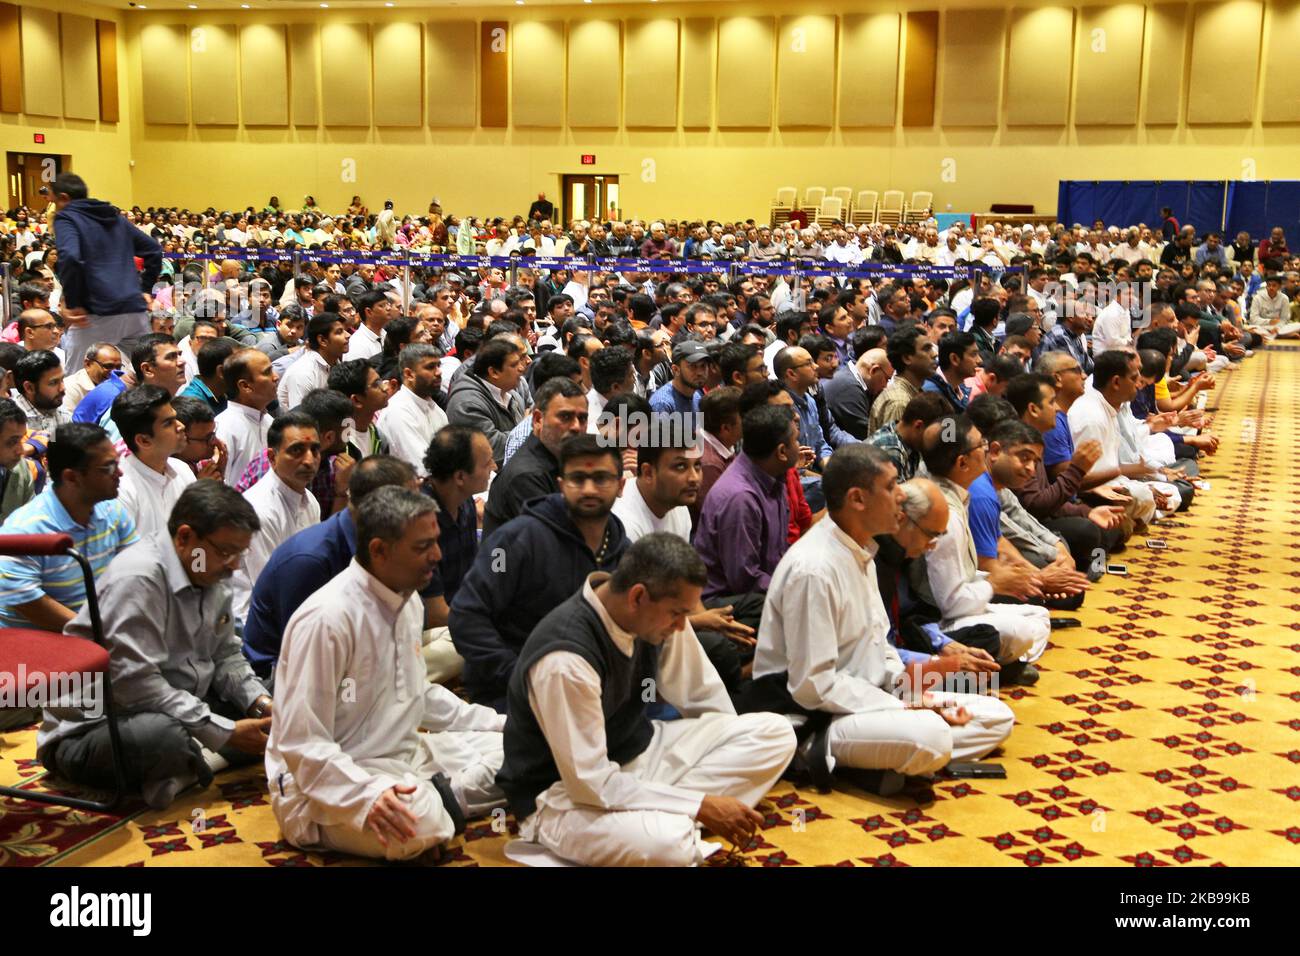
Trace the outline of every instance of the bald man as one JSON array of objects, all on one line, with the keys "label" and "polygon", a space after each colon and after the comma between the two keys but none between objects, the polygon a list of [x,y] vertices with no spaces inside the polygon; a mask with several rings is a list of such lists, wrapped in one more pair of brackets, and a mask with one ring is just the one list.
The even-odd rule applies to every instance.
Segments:
[{"label": "bald man", "polygon": [[893,374],[885,349],[877,348],[864,352],[855,363],[842,365],[829,380],[822,383],[821,387],[831,416],[839,427],[857,439],[864,440],[870,437],[868,422],[872,401],[886,386]]}]

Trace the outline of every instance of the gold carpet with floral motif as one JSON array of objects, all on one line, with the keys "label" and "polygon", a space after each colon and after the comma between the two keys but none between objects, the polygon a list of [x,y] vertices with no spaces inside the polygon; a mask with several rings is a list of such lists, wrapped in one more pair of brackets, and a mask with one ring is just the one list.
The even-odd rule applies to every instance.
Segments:
[{"label": "gold carpet with floral motif", "polygon": [[[1002,691],[1018,720],[1004,751],[989,758],[1006,766],[1007,779],[935,780],[933,789],[886,800],[848,787],[825,795],[780,782],[761,806],[765,826],[747,846],[715,855],[714,865],[783,866],[993,866],[1066,868],[1084,866],[1279,866],[1300,864],[1300,479],[1296,474],[1300,453],[1300,346],[1278,346],[1260,352],[1223,376],[1210,396],[1222,445],[1201,471],[1212,487],[1199,492],[1183,528],[1160,528],[1169,549],[1153,552],[1134,540],[1124,555],[1128,577],[1108,576],[1093,587],[1079,616],[1082,628],[1054,631],[1037,686]],[[0,866],[327,866],[365,863],[340,855],[302,852],[283,842],[268,802],[265,777],[259,767],[222,774],[206,791],[188,793],[165,812],[129,805],[121,815],[101,815],[8,800],[0,801]],[[510,865],[503,854],[513,821],[472,823],[467,833],[421,863],[456,866]],[[35,730],[0,734],[0,782],[39,789],[48,783],[35,757]]]}]

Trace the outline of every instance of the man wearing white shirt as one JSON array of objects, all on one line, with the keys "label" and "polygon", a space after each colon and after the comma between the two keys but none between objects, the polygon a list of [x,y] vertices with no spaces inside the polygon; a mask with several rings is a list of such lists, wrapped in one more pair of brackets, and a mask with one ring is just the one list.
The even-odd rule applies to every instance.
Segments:
[{"label": "man wearing white shirt", "polygon": [[241,566],[232,577],[232,611],[236,620],[242,622],[247,615],[252,588],[275,548],[297,532],[320,522],[320,505],[308,489],[321,466],[321,447],[316,420],[305,411],[293,410],[278,416],[270,427],[268,437],[271,471],[244,493],[245,500],[255,509],[261,524],[260,530],[253,536]]},{"label": "man wearing white shirt", "polygon": [[227,386],[228,407],[216,417],[216,437],[227,447],[225,480],[232,488],[242,476],[249,463],[266,448],[271,419],[265,410],[276,397],[277,377],[267,356],[255,348],[246,348],[233,353],[223,364],[223,376]]},{"label": "man wearing white shirt", "polygon": [[588,407],[587,431],[596,434],[599,417],[611,399],[626,392],[633,392],[636,380],[632,352],[623,346],[614,346],[595,351],[589,360],[589,372],[592,384],[587,393]]},{"label": "man wearing white shirt", "polygon": [[372,290],[361,295],[357,302],[357,307],[361,316],[361,323],[349,340],[347,350],[343,358],[347,360],[358,359],[368,359],[382,352],[386,325],[400,314],[400,308],[394,305],[386,293],[378,290]]},{"label": "man wearing white shirt", "polygon": [[989,573],[979,569],[977,548],[969,526],[970,485],[986,471],[987,442],[965,414],[940,418],[927,427],[922,438],[922,455],[928,472],[949,505],[948,528],[929,553],[915,562],[909,572],[911,588],[924,600],[938,609],[941,615],[940,627],[946,631],[985,623],[997,629],[1001,640],[997,660],[1002,666],[1002,680],[1007,683],[1033,684],[1039,677],[1032,663],[1043,654],[1050,634],[1050,617],[1046,608],[1026,604],[993,602],[995,594],[1022,597],[1030,572],[1005,562]]},{"label": "man wearing white shirt", "polygon": [[1148,260],[1152,258],[1150,248],[1140,238],[1140,232],[1136,227],[1128,229],[1125,241],[1116,245],[1112,250],[1111,257],[1122,261],[1131,265],[1141,260]]},{"label": "man wearing white shirt", "polygon": [[494,778],[501,764],[504,717],[489,708],[465,703],[443,686],[427,683],[420,639],[425,609],[415,592],[428,585],[439,560],[437,506],[432,498],[392,485],[368,494],[357,509],[356,554],[351,564],[299,606],[287,625],[275,674],[281,695],[265,754],[272,808],[286,840],[300,847],[330,849],[389,860],[412,859],[463,831],[466,818],[486,813],[502,801]]},{"label": "man wearing white shirt", "polygon": [[[519,822],[524,852],[549,853],[581,865],[697,865],[719,847],[701,840],[700,825],[734,844],[745,843],[762,820],[753,808],[784,770],[795,749],[794,734],[785,718],[764,712],[738,716],[686,617],[698,604],[708,571],[692,546],[673,534],[651,534],[633,544],[612,574],[590,574],[582,589],[545,617],[531,633],[509,683],[504,765],[497,777]],[[647,717],[645,687],[680,711],[682,718],[667,723]]]},{"label": "man wearing white shirt", "polygon": [[282,411],[290,410],[298,405],[308,392],[327,387],[329,370],[348,352],[349,333],[343,318],[335,313],[325,312],[311,317],[307,326],[304,349],[299,357],[289,366],[279,384],[276,396]]},{"label": "man wearing white shirt", "polygon": [[1129,352],[1112,351],[1099,353],[1094,359],[1093,385],[1071,404],[1067,414],[1071,434],[1076,447],[1087,441],[1098,441],[1102,447],[1102,455],[1084,479],[1083,488],[1117,488],[1134,500],[1132,515],[1136,521],[1147,524],[1156,516],[1157,509],[1169,509],[1171,502],[1163,487],[1144,480],[1152,473],[1145,461],[1123,461],[1119,415],[1132,417],[1127,404],[1135,396],[1140,380],[1140,368],[1137,356]]},{"label": "man wearing white shirt", "polygon": [[420,477],[425,477],[424,457],[435,434],[448,423],[447,415],[433,398],[441,389],[441,354],[436,347],[429,345],[407,345],[399,354],[399,367],[403,385],[389,400],[378,420],[380,429],[388,443],[391,453],[412,465]]},{"label": "man wearing white shirt", "polygon": [[943,248],[939,243],[938,232],[935,227],[930,226],[925,229],[923,241],[916,243],[910,253],[910,258],[933,265],[950,264],[941,262],[941,255]]},{"label": "man wearing white shirt", "polygon": [[690,540],[691,528],[690,505],[696,502],[700,485],[702,452],[699,446],[664,447],[665,442],[637,448],[637,476],[635,480],[625,482],[622,493],[613,505],[613,512],[622,522],[629,541],[634,542],[645,535],[657,532],[673,533],[685,540]]},{"label": "man wearing white shirt", "polygon": [[954,761],[979,759],[1004,742],[1014,725],[1014,713],[994,696],[923,692],[918,671],[909,672],[889,639],[890,619],[880,593],[874,559],[878,546],[874,537],[899,531],[904,493],[896,482],[896,470],[883,451],[864,443],[838,448],[825,468],[823,479],[828,515],[795,543],[778,564],[768,591],[755,658],[752,700],[789,714],[793,722],[828,714],[825,731],[808,734],[806,759],[816,778],[839,762],[848,767],[889,772],[888,788],[902,784],[896,775],[927,775]]},{"label": "man wearing white shirt", "polygon": [[844,265],[852,265],[861,261],[862,255],[861,249],[857,245],[850,243],[847,232],[841,227],[835,230],[833,242],[825,248],[824,258],[833,263]]},{"label": "man wearing white shirt", "polygon": [[165,530],[173,507],[185,488],[196,479],[185,463],[171,457],[183,450],[186,444],[186,429],[177,417],[166,389],[153,385],[143,384],[119,394],[111,407],[111,417],[131,454],[120,459],[122,475],[118,491],[118,500],[134,520],[139,534],[146,536]]},{"label": "man wearing white shirt", "polygon": [[1131,308],[1135,297],[1130,283],[1119,283],[1111,301],[1099,311],[1094,322],[1092,333],[1092,348],[1094,356],[1113,349],[1130,349],[1133,342]]}]

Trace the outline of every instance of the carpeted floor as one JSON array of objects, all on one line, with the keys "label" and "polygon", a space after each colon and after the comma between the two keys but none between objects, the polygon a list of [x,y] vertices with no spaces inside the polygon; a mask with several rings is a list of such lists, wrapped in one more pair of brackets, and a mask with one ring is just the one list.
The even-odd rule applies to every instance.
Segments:
[{"label": "carpeted floor", "polygon": [[[1294,865],[1300,861],[1300,523],[1300,478],[1292,474],[1300,454],[1300,348],[1283,346],[1262,352],[1221,379],[1210,400],[1224,444],[1202,471],[1213,487],[1200,493],[1183,529],[1161,529],[1170,549],[1153,553],[1136,541],[1125,555],[1129,577],[1107,577],[1089,594],[1078,629],[1055,631],[1037,687],[1006,693],[1019,723],[1000,759],[1009,771],[1007,780],[936,781],[932,793],[886,800],[847,789],[825,796],[780,784],[760,808],[768,818],[760,837],[739,853],[718,854],[717,865],[784,866],[1068,866]],[[0,800],[0,865],[289,866],[349,865],[361,862],[340,856],[302,853],[280,841],[259,768],[222,775],[210,790],[191,794],[163,813],[135,810],[116,818]],[[482,820],[429,864],[504,865],[506,836]],[[0,736],[0,782],[43,786],[31,730]]]}]

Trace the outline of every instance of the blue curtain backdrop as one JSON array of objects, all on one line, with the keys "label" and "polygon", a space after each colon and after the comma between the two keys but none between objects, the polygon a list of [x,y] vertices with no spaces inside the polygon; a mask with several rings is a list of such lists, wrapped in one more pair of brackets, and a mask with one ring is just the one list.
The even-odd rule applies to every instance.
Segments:
[{"label": "blue curtain backdrop", "polygon": [[1236,181],[1229,183],[1225,232],[1230,242],[1238,231],[1248,231],[1256,241],[1267,236],[1272,227],[1281,226],[1286,230],[1290,242],[1295,242],[1300,230],[1300,181]]},{"label": "blue curtain backdrop", "polygon": [[1180,223],[1194,225],[1199,232],[1221,229],[1224,219],[1224,181],[1061,181],[1059,185],[1057,219],[1067,225],[1077,222],[1089,225],[1098,218],[1108,225],[1126,226],[1144,222],[1153,228],[1159,228],[1161,207],[1169,206]]}]

